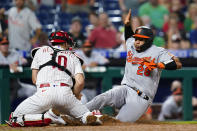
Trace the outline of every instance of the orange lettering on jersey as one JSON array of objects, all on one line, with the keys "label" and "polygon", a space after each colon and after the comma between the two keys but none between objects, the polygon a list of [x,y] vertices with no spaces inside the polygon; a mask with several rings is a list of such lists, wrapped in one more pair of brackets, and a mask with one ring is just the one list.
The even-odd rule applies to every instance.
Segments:
[{"label": "orange lettering on jersey", "polygon": [[140,64],[143,60],[145,58],[149,60],[151,60],[151,57],[141,57],[143,58],[135,57],[133,59],[133,55],[131,51],[130,50],[127,54],[127,62],[134,64]]},{"label": "orange lettering on jersey", "polygon": [[130,50],[127,55],[127,62],[132,62],[132,57],[133,55]]}]

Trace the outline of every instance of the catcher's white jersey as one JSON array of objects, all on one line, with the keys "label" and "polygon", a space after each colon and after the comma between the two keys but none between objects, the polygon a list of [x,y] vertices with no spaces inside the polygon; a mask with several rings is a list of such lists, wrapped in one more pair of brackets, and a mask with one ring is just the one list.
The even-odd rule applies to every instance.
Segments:
[{"label": "catcher's white jersey", "polygon": [[125,73],[121,84],[125,84],[130,86],[138,88],[151,98],[153,99],[156,93],[159,81],[160,80],[161,70],[157,69],[157,68],[152,71],[149,71],[144,64],[144,66],[143,66],[138,63],[141,62],[144,57],[148,58],[151,60],[155,58],[155,63],[164,62],[170,60],[172,57],[172,55],[165,49],[161,47],[156,47],[158,46],[153,45],[149,48],[143,52],[139,53],[135,50],[134,42],[135,40],[134,38],[130,38],[126,41],[127,49],[127,56],[125,69]]},{"label": "catcher's white jersey", "polygon": [[[63,71],[59,71],[59,70],[57,67],[47,66],[43,68],[38,72],[36,84],[38,86],[43,83],[60,83],[60,82],[68,84],[71,88],[73,86],[72,79],[67,73]],[[82,73],[83,75],[83,71],[79,60],[71,51],[62,51],[57,53],[56,62],[62,66],[63,66],[69,70],[73,76],[77,74],[78,73]],[[40,66],[51,60],[52,56],[53,50],[51,47],[47,46],[43,46],[37,51],[32,62],[31,68],[34,69],[39,69]],[[58,46],[55,46],[53,47],[61,50],[63,50],[62,48]]]},{"label": "catcher's white jersey", "polygon": [[[61,112],[61,113],[70,115],[76,117],[74,118],[79,118],[83,117],[87,113],[89,113],[89,110],[77,99],[73,93],[71,88],[70,88],[73,84],[70,76],[63,71],[61,71],[56,67],[49,66],[45,66],[38,72],[37,77],[36,83],[38,91],[32,96],[23,101],[16,109],[13,113],[13,117],[14,116],[18,117],[24,114],[39,114],[47,111],[52,108],[57,109]],[[69,51],[62,51],[57,53],[56,62],[62,66],[66,68],[71,72],[73,76],[77,74],[77,73],[81,73],[83,74],[82,68],[79,60],[74,54]],[[48,46],[44,46],[39,49],[36,53],[32,62],[31,68],[34,69],[39,69],[39,67],[52,59],[53,49]],[[63,50],[61,47],[55,46],[53,47],[56,48]],[[41,86],[41,84],[44,85],[48,85],[46,86]]]}]

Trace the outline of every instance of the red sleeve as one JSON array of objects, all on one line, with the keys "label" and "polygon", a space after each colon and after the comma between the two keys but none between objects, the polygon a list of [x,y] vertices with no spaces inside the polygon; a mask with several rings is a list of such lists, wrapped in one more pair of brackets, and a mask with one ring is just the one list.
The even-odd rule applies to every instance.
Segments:
[{"label": "red sleeve", "polygon": [[167,33],[165,32],[167,32],[169,27],[168,26],[168,22],[166,22],[165,24],[164,22],[163,28],[163,32]]},{"label": "red sleeve", "polygon": [[96,36],[97,33],[97,30],[95,28],[91,33],[88,39],[89,41],[94,43],[96,39],[97,34]]},{"label": "red sleeve", "polygon": [[184,24],[181,22],[179,22],[178,25],[178,29],[180,29],[180,30],[184,29]]}]

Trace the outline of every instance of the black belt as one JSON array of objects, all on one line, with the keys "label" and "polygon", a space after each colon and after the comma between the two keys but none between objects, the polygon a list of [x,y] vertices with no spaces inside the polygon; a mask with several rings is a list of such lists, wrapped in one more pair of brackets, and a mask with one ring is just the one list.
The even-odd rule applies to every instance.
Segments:
[{"label": "black belt", "polygon": [[131,88],[135,91],[136,91],[139,97],[140,95],[143,99],[148,100],[149,100],[149,97],[141,91],[135,87],[130,86],[126,84],[122,84],[125,85]]}]

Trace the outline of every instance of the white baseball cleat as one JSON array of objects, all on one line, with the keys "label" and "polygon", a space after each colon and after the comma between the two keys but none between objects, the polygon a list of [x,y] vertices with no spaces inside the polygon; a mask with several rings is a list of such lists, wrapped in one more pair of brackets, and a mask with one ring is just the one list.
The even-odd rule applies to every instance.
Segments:
[{"label": "white baseball cleat", "polygon": [[51,119],[53,124],[67,125],[65,124],[67,124],[62,118],[59,113],[54,113],[51,108],[49,111],[45,113],[45,118],[46,116],[49,117]]}]

